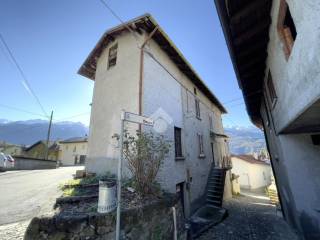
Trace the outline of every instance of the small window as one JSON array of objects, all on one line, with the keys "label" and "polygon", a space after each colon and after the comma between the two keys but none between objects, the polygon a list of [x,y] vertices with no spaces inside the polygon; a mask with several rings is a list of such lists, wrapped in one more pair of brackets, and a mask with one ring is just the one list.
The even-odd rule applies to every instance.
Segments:
[{"label": "small window", "polygon": [[181,128],[175,127],[174,128],[174,132],[175,148],[175,157],[182,157],[182,151],[181,134]]},{"label": "small window", "polygon": [[202,134],[198,134],[198,138],[199,148],[199,154],[200,158],[202,156],[204,156],[203,141],[203,135]]},{"label": "small window", "polygon": [[73,152],[76,152],[76,146],[74,146]]},{"label": "small window", "polygon": [[276,91],[275,90],[272,77],[270,71],[268,73],[267,83],[266,83],[268,91],[270,103],[271,103],[272,109],[275,106],[277,99]]},{"label": "small window", "polygon": [[287,59],[288,59],[291,53],[297,34],[295,25],[292,17],[290,11],[289,7],[286,1],[285,0],[281,0],[279,12],[278,23],[278,29],[280,36],[281,40],[283,43],[283,48],[286,58]]},{"label": "small window", "polygon": [[196,116],[199,120],[201,116],[200,113],[200,104],[199,99],[195,98],[195,104]]},{"label": "small window", "polygon": [[67,146],[66,144],[65,149],[68,150],[68,145]]},{"label": "small window", "polygon": [[209,114],[209,127],[212,132],[213,129],[213,125],[212,118]]},{"label": "small window", "polygon": [[108,70],[111,67],[116,65],[117,57],[117,50],[118,46],[116,43],[114,46],[110,47],[109,51],[108,62]]},{"label": "small window", "polygon": [[197,95],[197,90],[198,89],[194,88],[194,94]]}]

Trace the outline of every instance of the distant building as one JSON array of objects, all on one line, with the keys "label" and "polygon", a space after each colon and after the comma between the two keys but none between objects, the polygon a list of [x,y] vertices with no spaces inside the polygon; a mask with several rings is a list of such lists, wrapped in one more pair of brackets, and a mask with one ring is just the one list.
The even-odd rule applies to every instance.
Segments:
[{"label": "distant building", "polygon": [[294,227],[303,239],[320,239],[320,128],[320,43],[320,0],[259,0],[255,1],[241,0],[215,0],[221,22],[239,85],[243,93],[247,111],[253,123],[264,130],[284,217],[290,225]]},{"label": "distant building", "polygon": [[85,162],[87,154],[88,146],[88,142],[87,137],[74,137],[76,138],[72,138],[61,141],[59,141],[60,150],[59,153],[59,161],[60,159],[62,165],[66,166],[71,165],[81,165],[85,164]]},{"label": "distant building", "polygon": [[249,189],[251,190],[266,187],[271,184],[271,166],[265,162],[256,158],[251,155],[232,155],[231,158],[233,168],[232,169],[232,173],[239,176],[240,187],[243,189]]},{"label": "distant building", "polygon": [[[44,159],[46,158],[46,154],[47,148],[46,141],[41,140],[37,142],[30,146],[25,148],[22,153],[23,156],[33,158],[40,159]],[[59,146],[57,143],[57,142],[52,141],[48,143],[50,144],[49,145],[48,160],[58,160],[59,150]]]},{"label": "distant building", "polygon": [[7,143],[5,142],[1,142],[0,145],[0,152],[2,152],[7,155],[11,155],[13,156],[17,155],[21,155],[21,154],[23,150],[23,146],[14,144]]}]

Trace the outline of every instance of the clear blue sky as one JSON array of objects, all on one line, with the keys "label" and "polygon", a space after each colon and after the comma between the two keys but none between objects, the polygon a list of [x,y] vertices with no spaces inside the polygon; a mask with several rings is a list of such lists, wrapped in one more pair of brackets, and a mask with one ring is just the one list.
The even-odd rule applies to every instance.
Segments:
[{"label": "clear blue sky", "polygon": [[[34,91],[35,91],[47,112],[54,110],[54,118],[58,120],[67,118],[72,121],[80,121],[88,125],[90,116],[86,114],[71,118],[67,117],[89,112],[94,82],[78,75],[77,71],[102,34],[109,28],[119,24],[118,20],[104,7],[99,0],[57,0],[53,1],[45,0],[31,0],[27,1],[9,0],[1,0],[0,5],[0,32],[4,37],[26,75]],[[132,0],[128,1],[112,0],[106,0],[116,13],[125,21],[148,12],[154,17],[221,102],[225,103],[241,96],[214,4],[213,0],[194,1],[190,0]],[[8,54],[5,55],[4,47],[0,42],[0,78],[1,86],[0,103],[22,109],[30,112],[42,114],[41,110],[34,99],[26,90],[21,82],[21,78],[14,65],[8,61]],[[224,119],[224,125],[251,126],[242,99],[224,105],[229,112]],[[39,116],[7,109],[0,105],[0,118],[12,120],[20,120],[42,118]]]}]

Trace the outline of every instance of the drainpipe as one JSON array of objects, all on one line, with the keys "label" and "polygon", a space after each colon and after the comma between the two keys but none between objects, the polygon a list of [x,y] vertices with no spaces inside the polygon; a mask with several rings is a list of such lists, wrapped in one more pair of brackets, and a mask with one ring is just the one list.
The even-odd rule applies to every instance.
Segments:
[{"label": "drainpipe", "polygon": [[[142,113],[142,100],[143,82],[143,73],[144,55],[144,48],[145,46],[152,37],[156,32],[158,30],[158,26],[155,26],[155,27],[151,33],[146,38],[141,46],[140,51],[140,61],[139,78],[139,115],[143,114]],[[141,124],[139,124],[139,130],[141,130]]]}]

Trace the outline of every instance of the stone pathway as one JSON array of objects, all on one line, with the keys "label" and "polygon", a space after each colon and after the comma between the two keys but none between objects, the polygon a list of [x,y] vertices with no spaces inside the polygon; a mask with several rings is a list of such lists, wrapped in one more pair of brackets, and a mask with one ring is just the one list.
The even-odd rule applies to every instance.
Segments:
[{"label": "stone pathway", "polygon": [[30,221],[28,220],[29,221],[25,221],[14,223],[3,225],[0,226],[0,239],[3,240],[23,240],[24,234],[28,226]]},{"label": "stone pathway", "polygon": [[281,213],[276,211],[276,207],[270,204],[269,199],[261,194],[247,193],[243,193],[245,194],[231,199],[224,203],[224,207],[228,209],[229,215],[223,222],[218,225],[213,227],[199,237],[197,240],[248,240],[297,240],[299,239],[295,233],[291,229],[281,216]]}]

